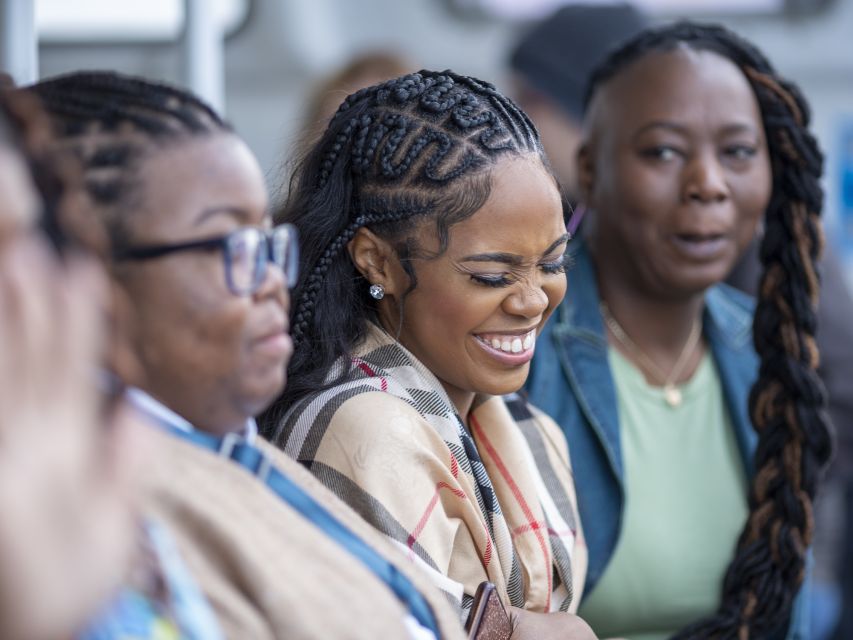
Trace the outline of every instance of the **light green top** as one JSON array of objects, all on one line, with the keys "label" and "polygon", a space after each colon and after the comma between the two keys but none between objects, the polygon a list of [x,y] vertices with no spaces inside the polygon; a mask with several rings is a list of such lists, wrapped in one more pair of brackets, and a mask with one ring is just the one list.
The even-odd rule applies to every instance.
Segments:
[{"label": "light green top", "polygon": [[692,378],[681,389],[683,402],[675,408],[666,404],[661,388],[648,385],[640,371],[616,350],[610,348],[609,359],[617,392],[626,493],[621,537],[599,583],[580,607],[579,614],[589,623],[600,638],[622,637],[631,640],[661,640],[701,617],[713,613],[719,602],[723,577],[748,514],[746,481],[742,459],[726,408],[719,376],[711,356],[706,354]]}]

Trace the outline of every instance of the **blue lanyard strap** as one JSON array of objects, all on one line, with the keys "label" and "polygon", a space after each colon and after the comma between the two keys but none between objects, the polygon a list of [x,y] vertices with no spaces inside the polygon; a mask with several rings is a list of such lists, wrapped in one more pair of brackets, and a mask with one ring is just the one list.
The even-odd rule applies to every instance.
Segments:
[{"label": "blue lanyard strap", "polygon": [[440,638],[437,623],[430,607],[422,595],[406,577],[295,483],[273,466],[268,456],[258,448],[248,444],[242,436],[231,433],[221,438],[195,430],[190,432],[168,425],[164,425],[173,434],[218,454],[235,462],[254,475],[284,501],[358,559],[378,578],[388,586],[422,626],[432,631],[436,638]]}]

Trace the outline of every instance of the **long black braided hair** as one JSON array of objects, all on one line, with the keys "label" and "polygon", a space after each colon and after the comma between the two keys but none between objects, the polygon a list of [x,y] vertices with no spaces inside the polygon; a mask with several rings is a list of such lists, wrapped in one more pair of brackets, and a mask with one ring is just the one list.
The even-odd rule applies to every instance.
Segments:
[{"label": "long black braided hair", "polygon": [[107,71],[83,71],[49,78],[25,88],[39,98],[51,121],[57,148],[66,150],[75,156],[82,168],[84,189],[90,204],[101,216],[113,250],[118,252],[127,241],[126,207],[137,194],[138,183],[135,179],[135,172],[142,158],[151,150],[173,144],[189,136],[203,136],[218,132],[230,132],[231,128],[212,109],[191,93],[175,87],[145,79]]},{"label": "long black braided hair", "polygon": [[275,438],[278,422],[296,401],[322,387],[332,365],[366,334],[367,320],[376,318],[376,303],[368,295],[368,283],[358,272],[344,247],[363,226],[391,241],[414,289],[417,279],[410,260],[419,252],[413,229],[424,219],[434,219],[442,252],[446,248],[450,226],[469,217],[485,204],[491,189],[491,169],[499,159],[511,155],[534,154],[545,160],[537,131],[526,115],[489,83],[447,71],[422,71],[354,92],[342,103],[319,142],[309,150],[293,174],[289,194],[276,216],[278,221],[293,223],[298,228],[303,246],[299,281],[294,289],[291,328],[295,349],[288,371],[288,386],[262,419],[264,433]]},{"label": "long black braided hair", "polygon": [[742,71],[755,93],[766,133],[773,172],[772,196],[765,214],[765,231],[760,252],[763,269],[753,328],[754,344],[760,359],[760,372],[749,399],[750,416],[759,438],[749,499],[750,514],[725,577],[719,610],[678,633],[675,638],[736,638],[740,640],[774,638],[786,633],[793,604],[804,577],[807,550],[813,535],[812,504],[820,474],[831,453],[831,438],[825,410],[825,391],[816,373],[818,353],[814,339],[819,282],[816,264],[823,242],[820,219],[823,197],[820,185],[823,157],[808,128],[811,112],[798,87],[779,77],[766,58],[752,45],[722,26],[682,23],[646,30],[611,54],[591,76],[586,98],[587,106],[596,90],[643,56],[682,47],[714,52],[734,63]]}]

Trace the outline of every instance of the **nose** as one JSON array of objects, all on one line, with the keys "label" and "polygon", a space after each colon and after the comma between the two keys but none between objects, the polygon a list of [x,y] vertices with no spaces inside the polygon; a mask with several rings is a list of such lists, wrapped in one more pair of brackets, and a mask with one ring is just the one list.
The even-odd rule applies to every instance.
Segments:
[{"label": "nose", "polygon": [[274,297],[282,306],[287,314],[289,311],[289,293],[283,269],[274,262],[268,261],[266,267],[264,277],[260,285],[253,295],[255,299],[259,301]]},{"label": "nose", "polygon": [[724,169],[715,154],[711,151],[697,154],[685,168],[684,181],[684,196],[686,201],[693,201],[704,204],[723,202],[729,197],[729,190]]},{"label": "nose", "polygon": [[544,289],[536,282],[523,281],[518,283],[504,300],[502,307],[506,313],[528,319],[541,317],[549,305],[549,299]]}]

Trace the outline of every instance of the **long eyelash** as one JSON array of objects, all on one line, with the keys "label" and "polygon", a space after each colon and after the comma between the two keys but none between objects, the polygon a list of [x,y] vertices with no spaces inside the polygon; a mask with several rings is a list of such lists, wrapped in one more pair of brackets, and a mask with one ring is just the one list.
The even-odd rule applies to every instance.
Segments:
[{"label": "long eyelash", "polygon": [[504,287],[512,285],[512,281],[504,276],[492,277],[481,276],[472,274],[469,276],[471,280],[478,284],[490,287]]},{"label": "long eyelash", "polygon": [[545,273],[554,274],[564,273],[572,268],[575,263],[573,256],[567,252],[563,254],[559,262],[542,264],[540,267]]}]

